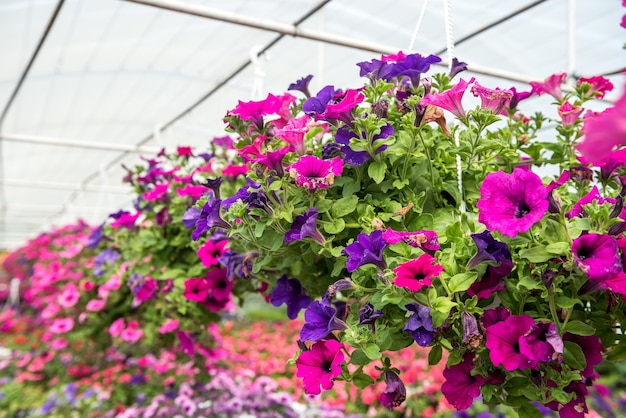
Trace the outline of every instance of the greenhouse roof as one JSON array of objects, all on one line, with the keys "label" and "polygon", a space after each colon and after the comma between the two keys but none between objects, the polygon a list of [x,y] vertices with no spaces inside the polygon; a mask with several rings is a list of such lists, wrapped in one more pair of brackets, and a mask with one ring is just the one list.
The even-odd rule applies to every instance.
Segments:
[{"label": "greenhouse roof", "polygon": [[2,0],[0,8],[0,250],[14,248],[47,229],[80,218],[96,226],[112,212],[132,206],[132,190],[120,182],[125,172],[121,165],[134,166],[141,155],[152,156],[160,149],[189,144],[201,150],[216,136],[224,136],[222,117],[241,100],[260,100],[269,93],[282,94],[291,83],[311,73],[314,77],[311,86],[313,92],[330,83],[343,89],[363,85],[356,63],[399,51],[441,55],[443,72],[452,54],[470,65],[463,78],[475,76],[488,87],[528,89],[527,81],[541,80],[556,72],[568,72],[570,83],[582,76],[606,75],[617,88],[606,98],[609,103],[623,92],[626,32],[619,24],[625,11],[619,0],[552,0],[522,1],[398,0],[391,2],[364,0],[259,0],[253,1],[175,0]]}]

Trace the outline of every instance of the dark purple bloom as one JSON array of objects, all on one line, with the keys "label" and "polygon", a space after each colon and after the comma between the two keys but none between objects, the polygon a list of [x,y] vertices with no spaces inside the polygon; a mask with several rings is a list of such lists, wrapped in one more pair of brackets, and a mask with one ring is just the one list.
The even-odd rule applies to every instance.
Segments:
[{"label": "dark purple bloom", "polygon": [[380,395],[380,401],[383,406],[392,410],[396,407],[400,406],[406,399],[406,387],[398,375],[394,372],[388,369],[385,373],[386,390]]},{"label": "dark purple bloom", "polygon": [[287,90],[290,91],[299,91],[303,93],[307,98],[310,98],[310,92],[308,87],[310,82],[313,77],[313,75],[309,75],[305,77],[304,77],[289,85]]},{"label": "dark purple bloom", "polygon": [[87,246],[92,249],[96,249],[101,241],[103,237],[103,233],[104,223],[102,223],[102,224],[93,230],[89,236]]},{"label": "dark purple bloom", "polygon": [[500,306],[492,309],[488,309],[483,312],[483,316],[481,318],[481,322],[484,328],[488,327],[502,321],[506,320],[512,313],[506,307]]},{"label": "dark purple bloom", "polygon": [[468,64],[464,62],[459,61],[455,56],[452,60],[452,63],[451,68],[449,74],[449,78],[452,79],[459,73],[463,71],[467,70]]},{"label": "dark purple bloom", "polygon": [[489,231],[485,231],[479,234],[472,234],[471,237],[474,241],[477,247],[478,251],[470,260],[467,266],[468,269],[473,268],[483,262],[490,261],[496,264],[505,261],[512,262],[512,257],[507,245],[500,241],[495,240]]},{"label": "dark purple bloom", "polygon": [[221,218],[220,215],[221,200],[211,198],[204,205],[198,218],[195,224],[195,228],[192,234],[192,239],[196,241],[206,232],[215,227],[230,228],[230,225]]},{"label": "dark purple bloom", "polygon": [[132,376],[130,382],[128,382],[132,385],[142,385],[148,382],[144,374],[136,374]]},{"label": "dark purple bloom", "polygon": [[323,304],[318,301],[314,301],[306,309],[304,316],[306,322],[303,327],[300,334],[300,339],[303,340],[318,341],[324,338],[334,330],[342,330],[347,328],[346,324],[337,317],[337,311],[335,308]]},{"label": "dark purple bloom", "polygon": [[305,238],[313,239],[321,245],[324,245],[325,241],[324,238],[317,228],[316,224],[318,213],[317,208],[315,207],[309,209],[302,215],[297,216],[291,226],[291,228],[285,235],[284,239],[287,244],[295,241],[299,241]]},{"label": "dark purple bloom", "polygon": [[473,360],[476,355],[472,352],[466,352],[461,362],[452,366],[448,367],[443,371],[443,375],[446,380],[441,387],[442,392],[448,401],[458,410],[464,410],[468,408],[472,405],[474,399],[480,395],[480,389],[485,383],[485,378],[481,375],[471,373],[475,367]]},{"label": "dark purple bloom", "polygon": [[130,212],[129,212],[125,210],[120,210],[118,211],[110,214],[109,217],[114,219],[117,220],[124,215],[130,215]]},{"label": "dark purple bloom", "polygon": [[300,310],[308,307],[312,302],[310,297],[306,293],[300,282],[295,278],[288,278],[287,275],[283,275],[278,281],[271,294],[270,301],[273,305],[278,307],[284,303],[287,305],[287,316],[292,320],[296,318]]},{"label": "dark purple bloom", "polygon": [[213,191],[214,195],[216,199],[220,199],[220,187],[223,181],[223,177],[217,177],[214,179],[206,179],[204,185],[205,186]]},{"label": "dark purple bloom", "polygon": [[[353,137],[362,141],[365,136],[364,132],[360,137],[346,126],[338,129],[335,135],[335,141],[341,145],[341,151],[343,154],[343,159],[348,165],[355,166],[359,166],[372,159],[373,156],[367,151],[355,151],[350,146],[350,141]],[[394,130],[392,124],[387,124],[380,129],[380,132],[372,137],[370,146],[371,145],[374,150],[374,143],[376,140],[386,138],[394,134]],[[375,155],[387,149],[387,145],[382,145],[375,149]]]},{"label": "dark purple bloom", "polygon": [[405,60],[395,64],[391,72],[392,76],[399,78],[400,77],[405,77],[409,78],[414,89],[418,88],[421,74],[428,72],[431,65],[441,61],[440,57],[433,55],[429,55],[428,57],[424,57],[418,54],[412,54],[406,56]]},{"label": "dark purple bloom", "polygon": [[554,361],[561,362],[563,353],[564,345],[555,324],[546,322],[541,322],[533,325],[529,331],[519,339],[519,345],[520,353],[533,361],[545,363]]},{"label": "dark purple bloom", "polygon": [[313,115],[320,114],[324,112],[327,104],[331,102],[335,93],[335,89],[333,85],[328,85],[323,88],[318,92],[316,96],[311,97],[304,102],[302,108],[303,112],[311,116]]},{"label": "dark purple bloom", "polygon": [[373,264],[383,271],[387,266],[383,256],[384,250],[388,244],[382,239],[382,231],[376,230],[369,234],[360,233],[357,237],[357,241],[350,244],[341,252],[348,256],[347,263],[347,269],[350,273],[362,266],[368,264]]},{"label": "dark purple bloom", "polygon": [[430,310],[427,306],[420,305],[415,302],[412,302],[404,306],[410,311],[414,313],[409,319],[405,325],[404,330],[409,332],[418,345],[425,347],[430,345],[436,333],[436,332],[433,326],[432,318],[430,314]]},{"label": "dark purple bloom", "polygon": [[227,250],[222,256],[218,258],[218,262],[227,269],[227,276],[231,277],[236,274],[240,277],[244,278],[243,277],[241,269],[244,256],[236,251],[231,250]]},{"label": "dark purple bloom", "polygon": [[[323,303],[329,305],[336,294],[338,292],[345,290],[349,290],[354,289],[354,282],[349,278],[343,278],[330,285],[325,293],[322,298]],[[337,315],[340,317],[342,315]]]},{"label": "dark purple bloom", "polygon": [[359,316],[359,325],[369,324],[373,324],[378,318],[383,316],[385,314],[380,310],[375,311],[372,303],[368,302],[361,308],[360,308],[358,312]]},{"label": "dark purple bloom", "polygon": [[617,241],[612,235],[598,234],[593,233],[582,235],[574,240],[572,244],[572,249],[573,259],[576,266],[586,273],[590,280],[595,281],[602,281],[623,270]]},{"label": "dark purple bloom", "polygon": [[468,294],[471,296],[476,296],[480,299],[487,299],[495,292],[500,291],[505,289],[503,278],[507,276],[512,270],[514,266],[512,262],[507,261],[503,261],[497,266],[488,266],[484,275],[473,283],[468,290]]},{"label": "dark purple bloom", "polygon": [[548,211],[551,213],[561,213],[561,204],[560,199],[555,198],[554,191],[555,189],[560,187],[567,182],[570,178],[570,172],[567,170],[563,170],[563,171],[559,178],[555,181],[551,181],[547,186],[548,192],[548,198],[549,204]]},{"label": "dark purple bloom", "polygon": [[376,59],[372,59],[371,61],[367,62],[361,62],[356,65],[360,67],[359,75],[362,77],[367,76],[372,82],[379,79],[390,81],[392,78],[392,72],[394,64]]},{"label": "dark purple bloom", "polygon": [[184,224],[186,229],[189,229],[195,226],[200,216],[201,212],[201,210],[193,207],[187,210],[184,214],[182,218]]},{"label": "dark purple bloom", "polygon": [[341,151],[342,145],[339,144],[335,142],[330,141],[325,143],[324,143],[322,147],[322,159],[327,160],[337,156],[340,155]]},{"label": "dark purple bloom", "polygon": [[515,109],[519,103],[519,102],[528,98],[532,95],[532,91],[522,92],[517,92],[516,87],[512,87],[508,89],[508,90],[512,91],[513,95],[509,102],[509,103],[508,107],[511,109]]},{"label": "dark purple bloom", "polygon": [[269,213],[272,211],[269,207],[269,199],[262,189],[260,184],[247,177],[246,180],[246,185],[240,188],[235,195],[223,201],[223,206],[227,211],[233,204],[239,200],[246,204],[248,209],[258,208],[263,209]]}]

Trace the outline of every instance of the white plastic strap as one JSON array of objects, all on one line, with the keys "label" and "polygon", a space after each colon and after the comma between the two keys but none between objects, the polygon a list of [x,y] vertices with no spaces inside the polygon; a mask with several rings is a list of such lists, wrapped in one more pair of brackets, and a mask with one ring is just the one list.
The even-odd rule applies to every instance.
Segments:
[{"label": "white plastic strap", "polygon": [[428,4],[428,0],[425,0],[416,23],[408,49],[407,53],[411,53],[413,50],[417,35],[427,8]]},{"label": "white plastic strap", "polygon": [[252,90],[250,100],[261,100],[263,95],[263,81],[266,74],[264,72],[261,65],[260,55],[262,47],[259,45],[254,45],[250,50],[250,59],[254,66],[254,78]]},{"label": "white plastic strap", "polygon": [[14,278],[10,280],[9,295],[4,307],[6,309],[20,305],[19,304],[19,291],[21,280],[17,278]]}]

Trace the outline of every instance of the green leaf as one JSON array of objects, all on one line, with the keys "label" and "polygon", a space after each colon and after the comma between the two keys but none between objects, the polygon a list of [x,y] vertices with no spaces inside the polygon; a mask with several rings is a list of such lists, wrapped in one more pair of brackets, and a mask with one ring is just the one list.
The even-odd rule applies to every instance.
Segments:
[{"label": "green leaf", "polygon": [[546,247],[538,246],[539,247],[534,247],[527,249],[521,250],[519,253],[520,257],[524,258],[534,263],[539,263],[547,261],[554,258],[554,254],[547,251]]},{"label": "green leaf", "polygon": [[258,238],[262,236],[266,226],[266,223],[264,222],[257,222],[255,226],[255,236]]},{"label": "green leaf", "polygon": [[473,284],[477,277],[477,272],[465,272],[467,273],[462,273],[454,275],[449,281],[448,284],[449,290],[454,293],[455,292],[461,292],[467,290]]},{"label": "green leaf", "polygon": [[356,349],[351,355],[350,363],[361,366],[369,364],[371,361],[361,349]]},{"label": "green leaf", "polygon": [[547,252],[557,255],[564,255],[570,252],[571,250],[571,244],[570,244],[566,242],[559,242],[557,243],[550,244],[545,247],[545,248]]},{"label": "green leaf", "polygon": [[567,309],[574,307],[576,304],[580,304],[582,307],[582,302],[578,299],[571,298],[561,295],[560,295],[556,297],[555,301],[557,305],[558,306],[562,308]]},{"label": "green leaf", "polygon": [[626,346],[620,345],[613,347],[613,348],[608,354],[606,358],[610,361],[622,361],[626,359]]},{"label": "green leaf", "polygon": [[457,304],[444,296],[440,296],[433,300],[431,304],[431,308],[435,310],[444,314],[448,315],[452,308],[457,306]]},{"label": "green leaf", "polygon": [[580,321],[575,320],[569,322],[565,327],[564,331],[577,335],[584,336],[590,336],[595,334],[595,328]]},{"label": "green leaf", "polygon": [[375,344],[369,344],[362,348],[365,354],[369,359],[373,360],[381,358],[382,356],[380,352],[379,347]]},{"label": "green leaf", "polygon": [[275,191],[280,189],[282,185],[282,182],[280,181],[275,181],[271,183],[268,188],[269,191]]},{"label": "green leaf", "polygon": [[341,232],[345,229],[345,221],[342,219],[335,219],[334,222],[327,222],[323,224],[323,227],[324,231],[330,234],[337,234]]},{"label": "green leaf", "polygon": [[442,346],[438,344],[434,346],[433,346],[430,351],[428,355],[428,364],[432,366],[432,365],[436,365],[441,361],[442,355]]},{"label": "green leaf", "polygon": [[331,212],[334,218],[341,218],[353,212],[356,208],[359,198],[355,195],[346,197],[336,200],[334,204],[332,205]]},{"label": "green leaf", "polygon": [[362,373],[355,373],[352,377],[352,381],[359,389],[363,389],[368,386],[375,383],[374,379],[372,378],[368,375],[361,372]]},{"label": "green leaf", "polygon": [[368,175],[373,179],[376,184],[380,184],[384,180],[385,176],[386,168],[386,163],[383,161],[372,161],[368,167]]},{"label": "green leaf", "polygon": [[518,410],[519,417],[530,418],[542,418],[542,414],[535,406],[530,403],[525,403],[520,406]]},{"label": "green leaf", "polygon": [[563,360],[566,364],[575,369],[580,370],[584,370],[586,366],[586,359],[582,350],[580,346],[572,342],[568,341],[564,341],[564,347]]},{"label": "green leaf", "polygon": [[316,206],[319,214],[320,213],[324,213],[331,209],[332,204],[333,206],[333,201],[331,200],[323,199],[325,200],[321,200],[317,201]]}]

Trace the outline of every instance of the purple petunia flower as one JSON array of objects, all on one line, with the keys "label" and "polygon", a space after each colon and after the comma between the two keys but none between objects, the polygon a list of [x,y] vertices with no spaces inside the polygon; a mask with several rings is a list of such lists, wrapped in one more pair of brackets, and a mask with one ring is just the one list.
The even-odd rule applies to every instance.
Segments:
[{"label": "purple petunia flower", "polygon": [[406,399],[406,387],[398,375],[394,372],[388,369],[385,373],[386,390],[380,395],[380,401],[382,405],[392,411],[396,407],[400,406]]},{"label": "purple petunia flower", "polygon": [[302,215],[297,216],[291,226],[290,230],[286,232],[284,240],[286,244],[290,243],[294,241],[299,241],[305,238],[311,238],[321,245],[325,245],[325,240],[316,225],[318,213],[317,207],[314,207],[309,209]]},{"label": "purple petunia flower", "polygon": [[380,317],[384,316],[384,313],[380,310],[375,311],[372,303],[368,302],[361,308],[360,308],[358,312],[359,316],[359,324],[362,325],[368,324],[372,324]]},{"label": "purple petunia flower", "polygon": [[612,235],[598,234],[593,233],[582,235],[574,240],[572,244],[572,249],[573,259],[577,267],[587,274],[590,280],[597,282],[607,279],[613,275],[622,271],[622,264],[617,241]]},{"label": "purple petunia flower", "polygon": [[201,210],[193,207],[187,210],[183,215],[182,220],[184,225],[186,229],[190,229],[194,227],[200,216],[201,212]]},{"label": "purple petunia flower", "polygon": [[495,366],[502,365],[507,371],[520,370],[536,367],[536,363],[524,355],[520,350],[520,339],[530,331],[535,324],[533,318],[528,315],[520,315],[516,316],[510,316],[503,321],[497,323],[486,328],[486,347],[490,350],[489,355],[492,362]]},{"label": "purple petunia flower", "polygon": [[[350,146],[350,141],[353,137],[359,140],[363,140],[365,134],[359,136],[348,128],[345,126],[339,129],[338,129],[335,135],[335,141],[341,145],[341,151],[345,163],[351,166],[359,166],[372,159],[373,156],[367,151],[355,151]],[[387,124],[381,128],[379,133],[374,135],[371,139],[371,146],[373,147],[374,142],[379,139],[383,139],[393,135],[394,131],[392,124]],[[382,145],[375,150],[375,155],[387,149],[387,145]]]},{"label": "purple petunia flower", "polygon": [[264,210],[269,213],[271,212],[269,205],[269,199],[263,190],[260,183],[256,182],[249,178],[246,178],[246,185],[240,188],[235,195],[224,200],[222,206],[227,210],[236,202],[240,200],[246,205],[248,209],[259,208]]},{"label": "purple petunia flower", "polygon": [[326,105],[332,100],[336,92],[334,86],[328,85],[321,89],[315,96],[311,97],[304,102],[302,106],[302,111],[307,114],[311,116],[322,113],[326,110]]},{"label": "purple petunia flower", "polygon": [[[192,234],[193,241],[197,241],[204,233],[215,227],[226,228],[226,229],[230,228],[230,225],[220,217],[221,200],[212,198],[205,203],[195,223],[195,228]],[[185,213],[189,212],[189,210]]]},{"label": "purple petunia flower", "polygon": [[318,301],[314,301],[306,309],[304,316],[306,322],[303,327],[300,334],[300,339],[303,340],[318,341],[324,338],[330,333],[335,330],[342,330],[347,328],[346,324],[337,317],[337,311],[335,308],[323,304]]},{"label": "purple petunia flower", "polygon": [[94,267],[93,269],[94,275],[99,276],[103,275],[106,271],[107,266],[114,264],[119,258],[120,254],[111,248],[107,248],[96,256],[94,258]]},{"label": "purple petunia flower", "polygon": [[430,314],[430,310],[427,306],[420,305],[415,302],[404,305],[408,310],[414,313],[409,319],[406,324],[404,330],[409,332],[418,345],[425,347],[430,345],[436,333],[435,329],[433,327],[432,318]]},{"label": "purple petunia flower", "polygon": [[505,261],[512,262],[512,257],[507,245],[500,241],[495,240],[489,231],[485,231],[479,234],[472,234],[471,237],[474,241],[477,247],[478,251],[470,260],[467,266],[469,270],[484,262],[490,261],[497,264]]},{"label": "purple petunia flower", "polygon": [[452,59],[452,63],[449,74],[449,78],[452,79],[459,73],[467,70],[468,64],[464,62],[460,61],[455,57]]},{"label": "purple petunia flower", "polygon": [[549,203],[547,198],[548,190],[542,183],[540,177],[531,172],[516,168],[512,174],[499,171],[488,174],[480,188],[481,198],[477,203],[479,211],[479,222],[485,224],[489,230],[496,230],[505,235],[512,237],[531,228],[534,224],[541,220],[547,211]]},{"label": "purple petunia flower", "polygon": [[101,241],[103,237],[103,233],[104,223],[102,223],[102,224],[93,230],[89,236],[87,246],[92,249],[96,249]]},{"label": "purple petunia flower", "polygon": [[357,235],[357,240],[345,247],[342,253],[348,257],[346,266],[349,273],[351,273],[361,266],[368,264],[373,264],[383,271],[387,266],[386,262],[382,256],[387,244],[382,237],[382,231],[376,230],[369,235],[362,233]]},{"label": "purple petunia flower", "polygon": [[419,54],[409,54],[404,60],[399,62],[394,65],[390,75],[397,78],[406,77],[410,80],[411,84],[414,89],[418,89],[421,74],[428,72],[431,65],[440,62],[441,58],[435,55],[431,55],[424,57]]},{"label": "purple petunia flower", "polygon": [[360,62],[356,64],[360,69],[359,76],[362,77],[367,76],[373,83],[373,81],[381,79],[386,81],[390,81],[393,77],[392,72],[394,64],[384,61],[376,59],[372,59],[371,61],[367,62]]},{"label": "purple petunia flower", "polygon": [[471,406],[475,398],[479,396],[481,387],[485,384],[485,378],[481,375],[472,373],[475,367],[473,360],[476,355],[472,352],[466,352],[461,362],[449,367],[444,368],[443,375],[446,380],[441,387],[442,392],[450,404],[454,405],[457,410],[465,410]]},{"label": "purple petunia flower", "polygon": [[299,91],[303,93],[307,98],[310,98],[309,84],[311,80],[313,77],[313,75],[309,75],[305,77],[304,77],[289,85],[287,90],[290,91]]},{"label": "purple petunia flower", "polygon": [[300,310],[308,307],[312,302],[310,297],[306,293],[300,282],[294,278],[288,278],[287,275],[283,275],[277,282],[271,294],[270,300],[271,304],[277,307],[285,303],[287,306],[287,314],[288,318],[293,320],[297,317]]}]

